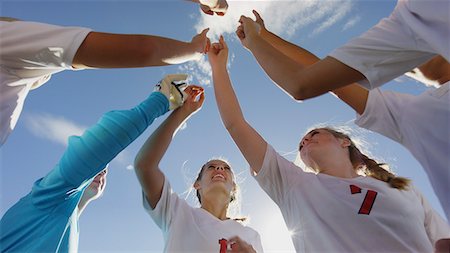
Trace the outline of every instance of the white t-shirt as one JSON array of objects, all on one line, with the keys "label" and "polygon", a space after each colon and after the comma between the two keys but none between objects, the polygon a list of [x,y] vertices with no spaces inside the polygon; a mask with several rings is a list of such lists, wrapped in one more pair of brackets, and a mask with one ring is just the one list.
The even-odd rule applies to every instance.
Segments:
[{"label": "white t-shirt", "polygon": [[0,147],[5,141],[14,128],[20,115],[26,97],[31,89],[35,89],[49,80],[51,75],[66,69],[72,69],[72,60],[79,47],[87,35],[91,30],[86,28],[76,27],[63,27],[41,23],[18,21],[10,22],[4,21],[0,21],[0,129]]},{"label": "white t-shirt", "polygon": [[378,87],[391,80],[411,70],[425,62],[432,57],[437,54],[441,55],[450,62],[450,19],[449,15],[450,5],[450,1],[446,0],[398,0],[397,6],[389,17],[381,20],[378,24],[360,36],[353,39],[345,45],[333,51],[330,56],[351,67],[357,70],[365,76],[369,83],[365,81],[361,82],[366,88],[371,89]]},{"label": "white t-shirt", "polygon": [[365,110],[362,115],[358,115],[355,123],[359,126],[379,133],[405,146],[414,156],[420,163],[426,172],[430,180],[436,194],[440,201],[448,220],[450,221],[450,90],[450,82],[448,82],[437,89],[430,89],[423,93],[417,96],[387,91],[381,91],[377,89],[370,91]]},{"label": "white t-shirt", "polygon": [[288,229],[293,232],[292,239],[297,252],[432,252],[435,240],[450,236],[450,227],[429,205],[419,192],[413,188],[409,190],[400,190],[389,187],[386,183],[369,177],[359,177],[351,179],[340,178],[322,174],[307,173],[277,153],[272,147],[268,145],[261,170],[255,177],[262,188],[280,208]]},{"label": "white t-shirt", "polygon": [[254,230],[232,219],[221,221],[207,211],[201,208],[195,208],[191,206],[184,200],[179,197],[171,188],[166,178],[161,197],[155,208],[151,208],[145,196],[143,197],[144,207],[162,231],[165,239],[165,245],[164,252],[177,253],[220,253],[226,251],[221,251],[222,244],[231,237],[238,236],[243,240],[250,244],[258,253],[263,252],[259,234]]}]

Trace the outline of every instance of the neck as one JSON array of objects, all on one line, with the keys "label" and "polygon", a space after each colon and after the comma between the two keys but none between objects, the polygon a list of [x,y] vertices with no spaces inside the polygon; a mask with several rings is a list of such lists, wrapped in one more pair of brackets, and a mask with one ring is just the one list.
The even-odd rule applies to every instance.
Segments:
[{"label": "neck", "polygon": [[86,196],[86,194],[83,194],[83,195],[80,200],[77,207],[78,209],[78,215],[82,215],[81,214],[92,199]]},{"label": "neck", "polygon": [[313,168],[314,170],[319,172],[320,173],[325,174],[336,177],[343,178],[352,178],[360,176],[355,172],[355,171],[351,162],[347,159],[343,160],[333,159],[325,159],[325,161],[320,161],[314,164]]},{"label": "neck", "polygon": [[207,211],[213,215],[217,218],[221,220],[225,220],[228,219],[227,214],[228,205],[229,201],[229,197],[225,198],[226,197],[219,197],[215,196],[214,198],[210,198],[202,197],[202,201],[201,208]]}]

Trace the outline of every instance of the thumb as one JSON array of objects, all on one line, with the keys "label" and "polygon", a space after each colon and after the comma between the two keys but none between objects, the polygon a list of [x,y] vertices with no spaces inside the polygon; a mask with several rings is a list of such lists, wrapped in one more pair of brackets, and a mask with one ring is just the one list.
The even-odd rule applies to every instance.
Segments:
[{"label": "thumb", "polygon": [[203,29],[201,33],[199,33],[203,36],[207,36],[206,35],[210,29],[211,28],[205,28],[204,31]]},{"label": "thumb", "polygon": [[221,34],[219,39],[221,46],[222,44],[223,49],[228,49],[228,47],[224,39],[223,34],[222,36]]},{"label": "thumb", "polygon": [[255,10],[252,11],[255,16],[257,23],[259,21],[263,22],[263,21],[259,13]]}]

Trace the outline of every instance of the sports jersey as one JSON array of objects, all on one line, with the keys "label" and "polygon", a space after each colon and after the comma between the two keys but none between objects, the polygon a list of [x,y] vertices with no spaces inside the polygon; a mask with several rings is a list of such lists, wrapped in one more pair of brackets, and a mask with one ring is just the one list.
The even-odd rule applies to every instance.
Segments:
[{"label": "sports jersey", "polygon": [[5,141],[14,128],[22,110],[25,99],[30,91],[38,87],[47,82],[52,74],[68,69],[73,70],[72,65],[72,61],[80,45],[91,30],[86,28],[76,27],[64,27],[34,22],[16,21],[10,22],[4,21],[0,21],[0,133],[0,147]]},{"label": "sports jersey", "polygon": [[383,19],[376,25],[360,36],[353,39],[343,46],[335,50],[329,55],[363,74],[367,80],[360,83],[368,89],[372,89],[378,87],[391,80],[411,70],[425,62],[437,54],[443,56],[446,60],[450,62],[450,22],[449,14],[450,6],[450,1],[446,0],[398,0],[397,5],[391,15],[387,18]]},{"label": "sports jersey", "polygon": [[369,92],[365,110],[362,115],[358,115],[355,123],[359,126],[381,134],[405,146],[421,164],[427,174],[433,188],[443,208],[448,220],[450,220],[450,108],[450,82],[448,82],[437,89],[432,88],[417,96],[389,91],[383,91],[376,89]]},{"label": "sports jersey", "polygon": [[105,114],[98,123],[86,130],[82,136],[73,136],[69,138],[68,147],[57,165],[44,177],[35,182],[30,193],[21,199],[7,211],[0,221],[0,252],[77,252],[78,242],[78,203],[84,191],[96,175],[106,167],[108,163],[133,141],[159,116],[168,111],[169,105],[167,98],[159,92],[153,92],[147,99],[133,109],[112,111]]},{"label": "sports jersey", "polygon": [[340,178],[324,174],[316,174],[306,172],[281,156],[268,144],[261,170],[254,176],[261,187],[279,207],[288,229],[292,234],[292,239],[297,252],[433,252],[434,242],[439,239],[450,236],[450,229],[447,223],[430,207],[428,203],[418,191],[412,187],[408,190],[400,190],[389,187],[387,183],[370,177]]},{"label": "sports jersey", "polygon": [[195,208],[191,206],[174,192],[165,178],[165,180],[161,197],[154,209],[151,208],[144,194],[143,200],[145,209],[162,231],[164,236],[165,244],[164,252],[177,253],[222,253],[226,252],[227,239],[234,236],[238,236],[243,240],[250,244],[259,253],[263,251],[259,235],[256,231],[232,219],[221,220],[202,208]]}]

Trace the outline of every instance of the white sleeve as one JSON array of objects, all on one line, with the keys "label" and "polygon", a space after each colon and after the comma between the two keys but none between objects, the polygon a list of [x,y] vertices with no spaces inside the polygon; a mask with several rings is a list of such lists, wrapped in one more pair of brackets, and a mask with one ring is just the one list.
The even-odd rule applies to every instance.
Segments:
[{"label": "white sleeve", "polygon": [[255,178],[261,187],[278,206],[282,205],[286,201],[285,196],[290,190],[295,188],[294,185],[301,184],[307,180],[310,173],[306,173],[300,168],[277,153],[269,143],[267,147],[263,163],[261,169],[257,175],[252,174]]},{"label": "white sleeve", "polygon": [[428,236],[433,245],[440,239],[445,238],[450,238],[450,227],[448,223],[432,208],[428,202],[421,193],[417,189],[413,188],[413,190],[419,198],[424,209],[425,215],[425,222],[424,226]]},{"label": "white sleeve", "polygon": [[23,78],[30,78],[42,76],[50,74],[66,69],[72,69],[72,61],[78,49],[88,34],[92,29],[77,27],[65,27],[41,23],[21,21],[8,22],[0,21],[0,36],[2,40],[0,44],[0,61],[2,68],[6,68],[13,75]]},{"label": "white sleeve", "polygon": [[259,233],[255,231],[256,236],[254,237],[256,237],[253,244],[251,245],[253,246],[255,251],[258,253],[264,253],[263,247],[262,246],[261,239]]},{"label": "white sleeve", "polygon": [[176,193],[172,189],[166,177],[165,176],[163,190],[161,194],[161,197],[154,209],[150,206],[144,192],[143,195],[143,204],[144,208],[150,215],[155,222],[161,229],[164,234],[169,230],[171,222],[175,215],[175,211],[184,209],[183,204],[188,205],[183,201],[182,201]]},{"label": "white sleeve", "polygon": [[425,52],[417,49],[416,41],[412,38],[410,28],[399,22],[394,12],[390,17],[382,20],[376,25],[360,36],[353,39],[343,46],[334,50],[329,56],[358,71],[364,75],[367,80],[364,80],[359,83],[368,89],[373,89],[411,70],[425,62],[434,56],[434,53]]},{"label": "white sleeve", "polygon": [[415,98],[412,95],[399,93],[388,91],[382,91],[379,89],[370,90],[365,109],[362,115],[357,115],[355,122],[358,126],[381,134],[399,143],[403,143],[401,120],[402,116],[402,111],[405,110],[404,105],[408,99]]}]

